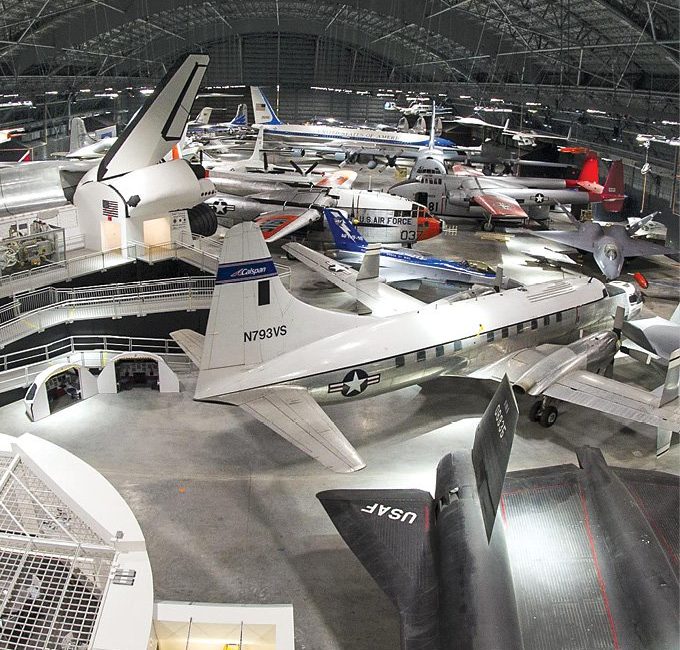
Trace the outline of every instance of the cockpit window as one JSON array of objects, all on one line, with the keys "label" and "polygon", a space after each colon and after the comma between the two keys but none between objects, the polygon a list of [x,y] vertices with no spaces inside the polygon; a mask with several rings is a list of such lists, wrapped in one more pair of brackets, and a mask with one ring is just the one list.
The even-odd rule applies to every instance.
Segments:
[{"label": "cockpit window", "polygon": [[616,246],[609,244],[609,245],[605,246],[604,253],[606,257],[610,260],[615,260],[618,256],[618,252]]}]

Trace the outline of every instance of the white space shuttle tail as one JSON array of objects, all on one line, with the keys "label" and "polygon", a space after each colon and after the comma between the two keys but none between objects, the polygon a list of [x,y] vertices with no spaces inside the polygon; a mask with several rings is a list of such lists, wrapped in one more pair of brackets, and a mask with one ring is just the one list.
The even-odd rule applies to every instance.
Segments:
[{"label": "white space shuttle tail", "polygon": [[99,164],[96,180],[100,181],[157,163],[167,155],[173,147],[182,137],[189,114],[209,62],[209,56],[198,54],[188,54],[171,68],[157,87],[155,93],[150,96]]}]

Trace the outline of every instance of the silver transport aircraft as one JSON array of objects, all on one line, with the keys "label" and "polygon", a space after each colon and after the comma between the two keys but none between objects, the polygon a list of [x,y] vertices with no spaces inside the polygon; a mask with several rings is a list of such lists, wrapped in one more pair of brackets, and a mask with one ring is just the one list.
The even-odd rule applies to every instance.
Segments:
[{"label": "silver transport aircraft", "polygon": [[200,369],[194,399],[239,406],[293,444],[335,472],[352,472],[365,466],[357,452],[319,405],[376,395],[448,375],[501,380],[506,373],[518,389],[539,398],[531,414],[549,427],[558,415],[551,399],[560,399],[667,430],[679,431],[677,364],[670,368],[660,396],[597,374],[609,368],[618,345],[618,331],[611,331],[613,313],[621,320],[622,311],[598,279],[574,278],[507,290],[464,301],[446,298],[430,304],[410,300],[402,313],[383,318],[324,310],[298,300],[284,288],[258,225],[248,222],[231,227],[224,240],[205,337],[191,330],[174,331],[172,336]]}]

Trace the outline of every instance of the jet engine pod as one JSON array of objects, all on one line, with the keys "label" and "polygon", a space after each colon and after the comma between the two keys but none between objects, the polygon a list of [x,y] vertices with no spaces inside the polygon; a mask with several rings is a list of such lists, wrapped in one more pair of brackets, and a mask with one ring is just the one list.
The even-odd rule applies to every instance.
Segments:
[{"label": "jet engine pod", "polygon": [[[211,180],[197,178],[192,168],[186,161],[179,159],[138,169],[114,178],[102,181],[96,181],[96,169],[85,175],[75,192],[74,203],[83,215],[102,215],[104,201],[115,201],[118,213],[112,216],[142,219],[153,218],[171,211],[195,206],[216,193]],[[109,216],[105,209],[103,216]]]},{"label": "jet engine pod", "polygon": [[377,166],[377,161],[374,159],[372,159],[368,161],[367,166],[369,170],[372,170],[376,168]]},{"label": "jet engine pod", "polygon": [[300,148],[295,148],[290,150],[290,156],[293,157],[298,157],[303,158],[305,155],[305,150]]},{"label": "jet engine pod", "polygon": [[347,155],[346,152],[339,151],[334,153],[334,160],[337,162],[343,162],[347,159]]}]

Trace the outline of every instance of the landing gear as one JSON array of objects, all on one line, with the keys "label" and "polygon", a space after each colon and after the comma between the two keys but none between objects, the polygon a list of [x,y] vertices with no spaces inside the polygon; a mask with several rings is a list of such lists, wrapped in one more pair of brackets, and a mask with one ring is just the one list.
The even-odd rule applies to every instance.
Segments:
[{"label": "landing gear", "polygon": [[552,426],[556,421],[558,417],[558,412],[555,406],[551,405],[544,407],[542,412],[540,416],[540,423],[544,428],[548,428]]},{"label": "landing gear", "polygon": [[491,220],[485,220],[482,224],[482,230],[486,232],[493,232],[495,229],[495,225],[493,221]]},{"label": "landing gear", "polygon": [[536,422],[540,422],[541,426],[548,428],[554,425],[557,419],[559,414],[557,409],[554,405],[547,403],[546,398],[536,401],[532,406],[529,413],[529,420]]}]

